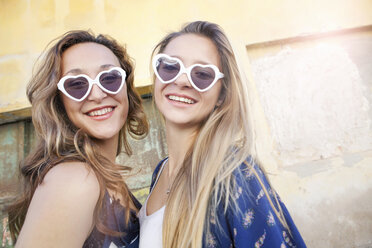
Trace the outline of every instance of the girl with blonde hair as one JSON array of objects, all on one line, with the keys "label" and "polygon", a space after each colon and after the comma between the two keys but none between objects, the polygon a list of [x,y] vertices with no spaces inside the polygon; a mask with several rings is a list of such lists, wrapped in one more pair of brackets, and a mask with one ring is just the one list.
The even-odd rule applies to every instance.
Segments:
[{"label": "girl with blonde hair", "polygon": [[70,31],[61,37],[49,48],[39,64],[27,87],[27,96],[32,105],[32,118],[38,140],[37,148],[20,164],[24,183],[23,192],[15,203],[9,207],[9,227],[17,247],[138,247],[139,224],[136,215],[141,206],[129,190],[123,179],[123,173],[128,174],[131,168],[114,163],[116,156],[124,150],[129,156],[132,152],[127,139],[127,134],[139,139],[148,133],[148,125],[141,103],[141,99],[134,89],[134,69],[132,60],[127,53],[126,49],[109,36],[100,35],[96,36],[90,31]]},{"label": "girl with blonde hair", "polygon": [[140,247],[164,248],[205,247],[306,247],[288,212],[276,193],[271,187],[262,169],[255,161],[252,132],[247,106],[247,90],[240,77],[234,54],[229,41],[219,26],[213,23],[197,21],[187,25],[178,32],[171,33],[161,40],[154,50],[152,64],[154,72],[154,96],[155,102],[165,121],[166,134],[169,156],[160,162],[154,172],[149,195],[139,213],[140,225]]}]

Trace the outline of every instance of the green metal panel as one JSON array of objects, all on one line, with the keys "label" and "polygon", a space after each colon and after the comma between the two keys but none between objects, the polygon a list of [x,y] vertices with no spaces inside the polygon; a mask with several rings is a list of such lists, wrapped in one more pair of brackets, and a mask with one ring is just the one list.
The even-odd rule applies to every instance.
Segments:
[{"label": "green metal panel", "polygon": [[31,139],[28,138],[25,143],[25,136],[30,137],[31,134],[25,132],[30,132],[30,121],[28,120],[0,125],[0,217],[2,234],[1,247],[11,247],[11,243],[9,231],[5,228],[7,224],[7,218],[5,218],[4,208],[10,201],[15,194],[19,185],[19,163],[24,158],[25,148],[30,146]]}]

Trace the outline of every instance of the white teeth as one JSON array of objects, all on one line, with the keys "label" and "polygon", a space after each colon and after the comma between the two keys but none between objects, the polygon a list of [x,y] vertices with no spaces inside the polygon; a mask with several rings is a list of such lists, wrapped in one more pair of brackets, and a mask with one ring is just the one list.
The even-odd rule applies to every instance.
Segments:
[{"label": "white teeth", "polygon": [[171,95],[167,97],[171,100],[172,100],[181,102],[191,104],[195,103],[194,102],[192,99],[181,97],[176,96],[172,95]]},{"label": "white teeth", "polygon": [[92,111],[87,114],[90,116],[98,116],[103,115],[114,110],[113,109],[112,107],[108,107],[110,108],[99,109],[101,110]]}]

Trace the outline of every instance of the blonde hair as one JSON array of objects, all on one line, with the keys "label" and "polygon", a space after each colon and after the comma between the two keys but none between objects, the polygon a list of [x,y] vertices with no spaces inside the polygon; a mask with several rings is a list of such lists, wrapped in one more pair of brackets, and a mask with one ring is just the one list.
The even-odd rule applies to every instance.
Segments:
[{"label": "blonde hair", "polygon": [[[237,211],[241,211],[233,199],[234,182],[233,171],[243,163],[250,156],[255,157],[251,119],[249,115],[247,89],[241,78],[233,50],[226,36],[218,25],[208,22],[196,21],[186,25],[178,32],[170,33],[155,47],[153,54],[162,52],[173,39],[182,35],[191,33],[209,38],[216,46],[220,59],[222,70],[225,76],[222,80],[222,86],[219,98],[220,105],[212,111],[200,128],[198,134],[190,148],[174,181],[166,206],[163,224],[163,241],[164,247],[202,247],[203,233],[209,230],[209,221],[206,220],[206,216],[217,216],[216,212],[218,204],[222,201],[226,211],[229,205]],[[253,169],[251,165],[247,163],[247,169]]]},{"label": "blonde hair", "polygon": [[61,76],[61,62],[63,52],[74,45],[81,43],[92,42],[103,45],[110,49],[118,59],[122,68],[126,71],[127,75],[126,81],[129,107],[127,120],[119,134],[119,143],[117,149],[117,156],[123,149],[130,156],[132,152],[127,137],[127,132],[133,137],[138,139],[144,137],[148,131],[148,123],[141,104],[141,99],[134,87],[134,68],[132,60],[127,53],[125,48],[119,44],[111,37],[104,35],[95,36],[91,31],[69,31],[56,40],[41,59],[27,87],[27,96],[32,105],[32,120],[38,140],[37,146],[29,156],[20,165],[24,181],[23,192],[16,202],[8,208],[9,220],[9,225],[13,240],[15,241],[23,225],[29,204],[37,187],[41,184],[48,171],[57,164],[67,161],[81,161],[87,163],[97,177],[100,187],[99,198],[94,211],[94,222],[97,229],[105,234],[118,235],[120,234],[109,229],[103,224],[104,220],[100,218],[103,207],[103,202],[105,191],[110,190],[117,192],[122,196],[124,206],[126,206],[126,220],[128,222],[131,208],[137,210],[127,186],[123,181],[122,172],[128,172],[131,168],[113,163],[101,155],[92,137],[78,128],[69,120],[57,88],[57,83]]}]

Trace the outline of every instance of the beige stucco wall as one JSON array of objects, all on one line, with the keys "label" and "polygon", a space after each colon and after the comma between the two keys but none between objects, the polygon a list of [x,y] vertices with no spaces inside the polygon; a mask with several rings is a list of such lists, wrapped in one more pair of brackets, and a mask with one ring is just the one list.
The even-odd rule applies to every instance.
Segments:
[{"label": "beige stucco wall", "polygon": [[[179,28],[182,23],[195,20],[207,20],[221,24],[232,42],[243,72],[249,80],[251,107],[257,135],[257,146],[261,159],[271,176],[272,182],[285,202],[309,247],[366,247],[372,244],[372,151],[367,141],[354,140],[355,149],[350,150],[344,149],[331,155],[320,158],[321,146],[311,153],[305,141],[296,141],[297,147],[289,149],[285,144],[292,144],[294,140],[280,138],[288,131],[289,127],[285,125],[273,125],[278,118],[270,110],[275,103],[291,113],[289,107],[282,102],[266,101],[271,90],[261,86],[260,79],[255,73],[255,63],[260,59],[279,55],[253,45],[281,39],[372,25],[372,2],[368,0],[307,0],[303,1],[291,0],[278,1],[274,0],[254,1],[255,0],[177,1],[166,0],[158,1],[86,0],[0,0],[0,120],[6,121],[29,115],[29,104],[25,96],[25,86],[31,74],[33,63],[49,41],[71,29],[91,29],[95,32],[109,34],[128,46],[129,52],[136,61],[136,86],[144,86],[149,84],[149,59],[152,49],[156,43],[165,33]],[[339,140],[326,139],[322,142],[334,146]],[[366,132],[358,135],[371,135],[371,125],[367,123]],[[308,156],[300,156],[297,149],[302,149]],[[368,122],[372,117],[369,113],[363,117]],[[371,95],[372,86],[363,91]],[[348,132],[339,134],[341,138],[347,136]],[[316,130],[309,130],[310,134],[316,134]],[[367,101],[367,106],[371,109],[371,102]],[[329,125],[333,126],[333,121],[329,119]],[[329,95],[336,94],[330,90]],[[294,93],[293,97],[300,97]]]},{"label": "beige stucco wall", "polygon": [[371,126],[372,114],[372,67],[369,56],[372,52],[372,26],[328,35],[303,37],[256,44],[247,47],[249,62],[247,69],[251,74],[250,91],[252,98],[258,145],[263,163],[270,174],[273,183],[284,199],[292,213],[296,213],[296,222],[300,227],[310,247],[371,247],[372,221],[372,130]]}]

